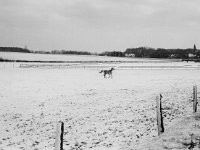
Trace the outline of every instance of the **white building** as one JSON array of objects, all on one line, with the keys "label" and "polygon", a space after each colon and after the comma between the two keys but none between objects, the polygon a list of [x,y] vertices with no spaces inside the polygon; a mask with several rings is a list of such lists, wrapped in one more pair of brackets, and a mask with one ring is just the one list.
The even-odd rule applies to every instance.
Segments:
[{"label": "white building", "polygon": [[125,54],[126,57],[135,57],[135,54]]},{"label": "white building", "polygon": [[189,58],[193,58],[197,56],[196,55],[191,53],[189,53],[188,56]]}]

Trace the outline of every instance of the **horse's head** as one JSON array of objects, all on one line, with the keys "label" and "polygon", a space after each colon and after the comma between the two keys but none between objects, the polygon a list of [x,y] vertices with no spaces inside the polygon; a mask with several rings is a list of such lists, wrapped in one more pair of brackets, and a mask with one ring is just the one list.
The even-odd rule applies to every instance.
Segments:
[{"label": "horse's head", "polygon": [[116,70],[113,68],[111,68],[111,70]]},{"label": "horse's head", "polygon": [[102,70],[98,73],[102,73],[104,71]]}]

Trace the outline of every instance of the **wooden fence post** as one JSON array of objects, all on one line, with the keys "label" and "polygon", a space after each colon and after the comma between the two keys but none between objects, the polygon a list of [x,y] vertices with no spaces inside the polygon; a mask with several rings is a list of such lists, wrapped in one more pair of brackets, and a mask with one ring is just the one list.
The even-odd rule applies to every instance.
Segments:
[{"label": "wooden fence post", "polygon": [[63,150],[63,141],[64,127],[64,123],[63,122],[59,122],[57,125],[56,136],[55,146],[55,150]]},{"label": "wooden fence post", "polygon": [[197,85],[193,86],[193,113],[197,112],[197,86],[195,86]]},{"label": "wooden fence post", "polygon": [[158,131],[158,135],[159,135],[164,132],[163,118],[162,113],[162,104],[161,103],[162,95],[160,94],[161,95],[156,97],[157,107],[157,119]]}]

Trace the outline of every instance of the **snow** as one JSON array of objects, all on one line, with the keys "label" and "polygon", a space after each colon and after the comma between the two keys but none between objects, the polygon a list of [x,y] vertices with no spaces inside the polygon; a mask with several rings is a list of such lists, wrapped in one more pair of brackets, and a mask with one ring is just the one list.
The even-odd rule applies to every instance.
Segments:
[{"label": "snow", "polygon": [[[164,116],[164,122],[166,129],[192,113],[192,96],[193,84],[199,86],[200,80],[200,71],[198,67],[191,69],[187,68],[177,69],[154,69],[128,68],[124,69],[119,63],[113,73],[113,79],[104,79],[101,73],[99,74],[100,68],[94,66],[90,68],[77,67],[72,67],[60,69],[59,67],[39,68],[27,68],[19,67],[21,63],[0,63],[0,129],[0,149],[7,150],[13,149],[17,150],[22,149],[31,150],[35,149],[44,150],[53,150],[55,142],[57,123],[61,121],[64,122],[65,133],[64,134],[64,149],[84,149],[91,150],[107,149],[112,150],[116,149],[125,150],[135,149],[145,141],[157,136],[156,113],[156,96],[162,94],[163,98]],[[187,65],[183,62],[172,62],[171,66],[178,64],[182,66]],[[192,63],[188,63],[188,65],[195,66],[199,64]],[[159,63],[151,63],[153,66]]]},{"label": "snow", "polygon": [[87,55],[70,55],[68,54],[64,55],[46,54],[27,53],[26,53],[8,52],[0,52],[0,58],[2,58],[12,60],[21,60],[38,61],[125,61],[146,62],[150,61],[159,62],[165,62],[168,60],[152,59],[147,59],[149,58],[143,59],[136,58],[122,57],[111,57],[105,56]]},{"label": "snow", "polygon": [[140,145],[140,148],[137,148],[142,150],[145,149],[152,149],[150,150],[156,149],[160,149],[158,150],[165,149],[184,149],[184,150],[188,149],[199,150],[200,146],[200,141],[199,143],[200,135],[200,129],[199,131],[200,125],[199,127],[200,121],[200,113],[198,112],[194,114],[191,114],[191,116],[185,118],[170,128],[159,136],[150,141],[148,141],[142,145]]}]

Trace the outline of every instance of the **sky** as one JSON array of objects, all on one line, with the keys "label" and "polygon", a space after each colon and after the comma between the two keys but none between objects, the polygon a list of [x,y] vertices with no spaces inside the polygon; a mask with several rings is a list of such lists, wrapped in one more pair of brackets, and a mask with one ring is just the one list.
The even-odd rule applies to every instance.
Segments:
[{"label": "sky", "polygon": [[200,0],[0,0],[0,46],[11,47],[26,47],[32,50],[75,50],[95,52],[112,51],[124,51],[128,48],[144,46],[156,48],[192,48],[194,44],[200,47]]}]

